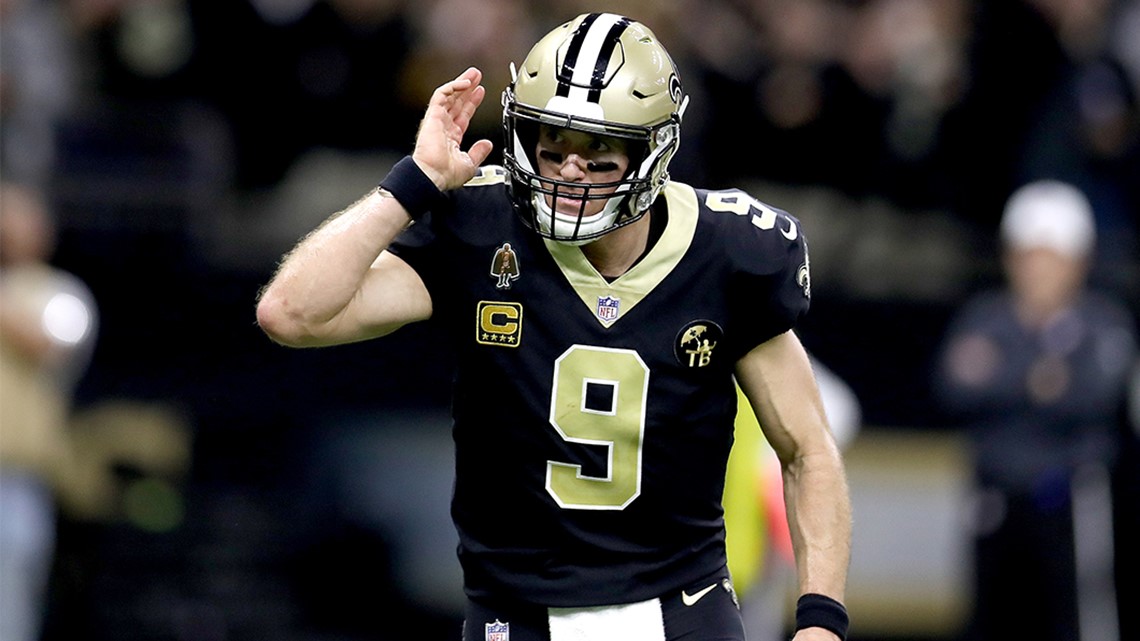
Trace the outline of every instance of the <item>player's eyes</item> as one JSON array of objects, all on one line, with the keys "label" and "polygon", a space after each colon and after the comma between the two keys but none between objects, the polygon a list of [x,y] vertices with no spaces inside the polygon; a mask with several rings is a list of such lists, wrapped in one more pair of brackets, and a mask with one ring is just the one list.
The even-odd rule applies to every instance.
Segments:
[{"label": "player's eyes", "polygon": [[560,129],[544,128],[543,131],[543,138],[551,143],[561,143],[565,141],[565,137]]},{"label": "player's eyes", "polygon": [[[611,172],[619,169],[619,165],[615,162],[611,161],[587,161],[586,166],[586,171],[594,173],[602,173]],[[560,165],[565,161],[565,156],[561,153],[544,149],[540,149],[539,154],[540,158],[551,163]]]}]

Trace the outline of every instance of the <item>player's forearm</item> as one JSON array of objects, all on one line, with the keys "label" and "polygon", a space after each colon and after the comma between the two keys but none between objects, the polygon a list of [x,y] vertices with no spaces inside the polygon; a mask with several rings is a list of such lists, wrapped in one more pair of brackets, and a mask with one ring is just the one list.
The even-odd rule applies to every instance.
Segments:
[{"label": "player's forearm", "polygon": [[825,413],[807,354],[793,332],[788,331],[756,347],[737,364],[736,377],[751,404],[767,439],[782,462],[785,501],[794,550],[801,593],[818,593],[842,601],[850,550],[851,510],[842,457],[828,427]]},{"label": "player's forearm", "polygon": [[828,596],[838,601],[843,602],[850,555],[851,525],[851,509],[848,488],[838,450],[828,447],[796,458],[784,468],[784,488],[790,531],[794,548],[800,594],[814,593]]},{"label": "player's forearm", "polygon": [[410,221],[408,215],[395,199],[374,190],[345,210],[332,217],[305,238],[286,256],[272,280],[260,295],[257,308],[258,323],[271,338],[283,344],[302,347],[358,340],[365,337],[357,334],[366,327],[354,317],[366,315],[366,310],[357,309],[366,303],[364,288],[371,268],[381,253]]}]

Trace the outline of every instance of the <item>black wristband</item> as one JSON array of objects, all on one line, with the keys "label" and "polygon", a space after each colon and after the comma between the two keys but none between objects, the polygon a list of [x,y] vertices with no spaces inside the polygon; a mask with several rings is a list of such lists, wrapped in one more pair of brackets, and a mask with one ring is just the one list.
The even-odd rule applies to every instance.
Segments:
[{"label": "black wristband", "polygon": [[796,631],[811,627],[821,627],[834,633],[842,640],[846,639],[849,623],[848,613],[844,605],[836,600],[821,594],[810,593],[802,595],[798,600],[796,608]]},{"label": "black wristband", "polygon": [[443,194],[418,166],[410,156],[406,156],[394,165],[386,177],[381,181],[379,188],[386,190],[402,205],[413,220],[419,219],[442,200]]}]

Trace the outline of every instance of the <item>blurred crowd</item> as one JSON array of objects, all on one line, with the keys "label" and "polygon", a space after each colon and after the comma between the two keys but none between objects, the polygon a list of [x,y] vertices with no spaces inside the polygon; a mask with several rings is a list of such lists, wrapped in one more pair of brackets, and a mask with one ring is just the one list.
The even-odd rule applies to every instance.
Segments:
[{"label": "blurred crowd", "polygon": [[[97,545],[69,530],[60,532],[63,589],[51,607],[81,623],[49,622],[46,635],[72,639],[84,621],[103,621],[111,638],[235,639],[233,618],[266,635],[273,627],[250,614],[256,601],[287,625],[281,592],[265,586],[238,616],[218,604],[237,581],[255,583],[273,547],[266,522],[292,517],[298,490],[312,493],[314,459],[356,442],[342,416],[379,407],[434,408],[443,400],[448,357],[413,328],[399,339],[316,354],[275,351],[253,325],[253,300],[279,257],[303,232],[377,182],[391,162],[409,150],[431,90],[472,64],[482,69],[489,92],[470,133],[501,144],[499,92],[536,38],[558,22],[591,9],[628,14],[651,26],[675,58],[691,100],[673,178],[708,187],[740,187],[801,217],[813,243],[816,297],[803,342],[859,394],[867,425],[914,428],[954,426],[930,401],[935,350],[954,311],[977,289],[1000,282],[998,228],[1006,201],[1019,186],[1044,178],[1075,185],[1090,200],[1097,241],[1089,259],[1089,282],[1140,316],[1140,0],[1109,0],[400,0],[0,0],[0,177],[7,186],[0,207],[41,201],[51,218],[54,245],[45,260],[80,280],[98,312],[98,334],[65,393],[81,419],[107,399],[141,399],[162,416],[132,434],[171,433],[192,476],[181,509],[189,526],[157,528],[193,540],[198,554],[148,557],[148,562],[179,570],[153,590],[178,603],[170,633],[151,617],[79,601],[107,584],[105,568],[129,556],[119,539]],[[353,620],[357,595],[307,586],[298,591],[344,625]],[[380,388],[353,374],[378,357],[400,361],[409,375]],[[339,549],[364,554],[359,567],[383,574],[387,560],[366,556],[369,541],[355,524],[337,532]],[[289,572],[331,579],[329,551],[294,555]],[[239,541],[245,556],[214,584],[202,579]],[[116,467],[119,481],[157,478],[145,466]],[[298,550],[317,526],[303,521],[290,531]],[[1140,501],[1140,479],[1120,481]]]},{"label": "blurred crowd", "polygon": [[[783,184],[829,186],[856,197],[885,199],[904,208],[945,210],[963,222],[993,227],[1005,197],[1019,184],[1045,176],[1068,180],[1090,193],[1107,240],[1101,251],[1113,265],[1137,249],[1137,93],[1140,82],[1140,7],[1128,0],[1023,0],[1001,3],[960,0],[672,0],[606,2],[605,9],[637,16],[654,27],[677,59],[692,99],[677,178],[720,187],[761,178]],[[299,158],[316,147],[349,150],[406,149],[430,90],[468,65],[481,66],[493,95],[508,81],[508,67],[550,23],[592,8],[591,2],[510,0],[246,0],[218,4],[185,0],[3,0],[3,164],[6,175],[43,183],[123,147],[142,155],[166,144],[190,158],[184,172],[247,190],[277,185]],[[498,140],[499,114],[493,104],[480,111],[474,133]]]},{"label": "blurred crowd", "polygon": [[[902,214],[897,229],[931,211],[949,224],[971,249],[992,237],[1003,202],[1016,187],[1037,178],[1057,178],[1074,184],[1092,198],[1101,234],[1093,280],[1136,298],[1140,284],[1134,268],[1140,234],[1140,109],[1136,98],[1140,89],[1140,8],[1134,0],[1019,0],[1012,2],[905,0],[624,0],[605,3],[604,9],[636,16],[652,26],[676,58],[692,100],[673,177],[693,184],[749,187],[759,181],[798,190],[776,203],[809,219],[813,208],[800,202],[806,189],[840,198],[822,209],[836,213],[815,237],[824,250],[854,223],[874,227],[877,211]],[[598,6],[583,0],[245,0],[217,3],[188,0],[3,0],[2,167],[7,178],[42,185],[73,226],[154,228],[191,235],[190,257],[206,252],[226,220],[249,220],[267,192],[280,192],[317,157],[365,155],[405,153],[430,90],[470,64],[482,67],[492,98],[479,113],[471,135],[500,140],[497,94],[536,36],[554,22]],[[265,238],[265,226],[283,229],[263,256],[278,256],[308,224],[280,216],[238,233]],[[907,295],[923,286],[896,282],[880,273],[878,287]],[[932,284],[945,274],[911,272],[945,297],[965,292]],[[164,209],[159,216],[131,209],[142,201]],[[960,256],[933,257],[925,258],[960,266]],[[857,297],[877,287],[865,282],[854,285]],[[844,278],[819,278],[824,287]]]},{"label": "blurred crowd", "polygon": [[[853,195],[882,197],[908,208],[944,208],[965,221],[995,223],[1001,204],[1016,185],[1046,174],[1078,184],[1096,199],[1100,225],[1122,237],[1136,236],[1137,104],[1140,70],[1140,7],[1128,0],[1022,0],[1002,3],[922,0],[624,0],[606,3],[604,9],[636,16],[653,27],[677,59],[693,101],[687,124],[682,179],[725,185],[759,177],[788,184],[833,186]],[[582,0],[246,0],[218,4],[185,0],[3,0],[4,168],[9,175],[44,181],[75,151],[60,126],[120,112],[160,113],[181,144],[199,149],[217,173],[248,189],[279,182],[298,157],[314,147],[357,149],[406,148],[430,90],[469,64],[481,67],[493,94],[507,82],[509,62],[519,60],[546,25],[597,6]],[[493,104],[480,111],[476,132],[498,139],[498,113]]]}]

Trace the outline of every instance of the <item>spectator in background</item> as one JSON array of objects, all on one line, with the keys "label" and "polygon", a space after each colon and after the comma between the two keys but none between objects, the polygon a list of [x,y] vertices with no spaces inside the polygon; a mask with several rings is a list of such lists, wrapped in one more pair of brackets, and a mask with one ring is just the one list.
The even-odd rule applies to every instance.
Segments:
[{"label": "spectator in background", "polygon": [[76,75],[74,46],[69,39],[69,26],[65,15],[58,3],[41,0],[0,0],[0,170],[8,176],[41,183],[47,180],[54,165],[57,148],[57,126],[73,107]]},{"label": "spectator in background", "polygon": [[[708,3],[686,2],[690,54],[697,78],[707,93],[704,139],[703,161],[713,182],[732,184],[762,176],[768,180],[797,185],[831,184],[845,190],[864,187],[868,157],[877,157],[883,106],[861,89],[838,62],[840,46],[851,23],[853,10],[830,0],[773,0],[753,3],[728,3],[709,8]],[[764,153],[748,154],[729,153],[734,149],[764,149]]]},{"label": "spectator in background", "polygon": [[[833,187],[855,197],[881,196],[906,207],[941,206],[946,201],[946,156],[942,144],[943,120],[960,99],[964,80],[968,3],[961,0],[878,0],[856,3],[833,0],[767,0],[745,3],[685,2],[689,51],[698,80],[709,93],[708,124],[704,132],[708,170],[714,180],[733,182],[762,178],[792,185]],[[734,148],[764,148],[762,155],[725,153]],[[751,123],[745,129],[734,125],[741,121]]]},{"label": "spectator in background", "polygon": [[949,326],[934,383],[936,396],[972,436],[976,477],[976,610],[970,631],[975,639],[1030,638],[1038,640],[1113,639],[1118,637],[1112,570],[1110,471],[1116,453],[1120,411],[1136,349],[1135,327],[1127,309],[1119,302],[1089,290],[1086,280],[1096,237],[1092,208],[1083,193],[1065,182],[1041,181],[1022,186],[1008,200],[1000,225],[1007,289],[980,294],[966,304]]},{"label": "spectator in background", "polygon": [[89,362],[95,332],[95,306],[90,291],[79,279],[48,264],[53,247],[54,227],[42,196],[32,188],[6,183],[0,186],[0,516],[0,638],[4,641],[34,641],[39,638],[55,546],[56,493],[70,466],[70,450],[66,430],[72,387]]},{"label": "spectator in background", "polygon": [[1046,92],[1027,116],[1028,130],[1015,169],[1019,180],[1026,182],[1045,177],[1061,179],[1084,191],[1093,207],[1099,240],[1090,268],[1090,281],[1112,292],[1140,292],[1140,275],[1126,268],[1140,249],[1137,240],[1140,234],[1140,117],[1134,83],[1109,38],[1119,4],[1105,0],[1032,0],[1032,4],[1048,27],[1056,53],[1055,67],[1046,85]]}]

